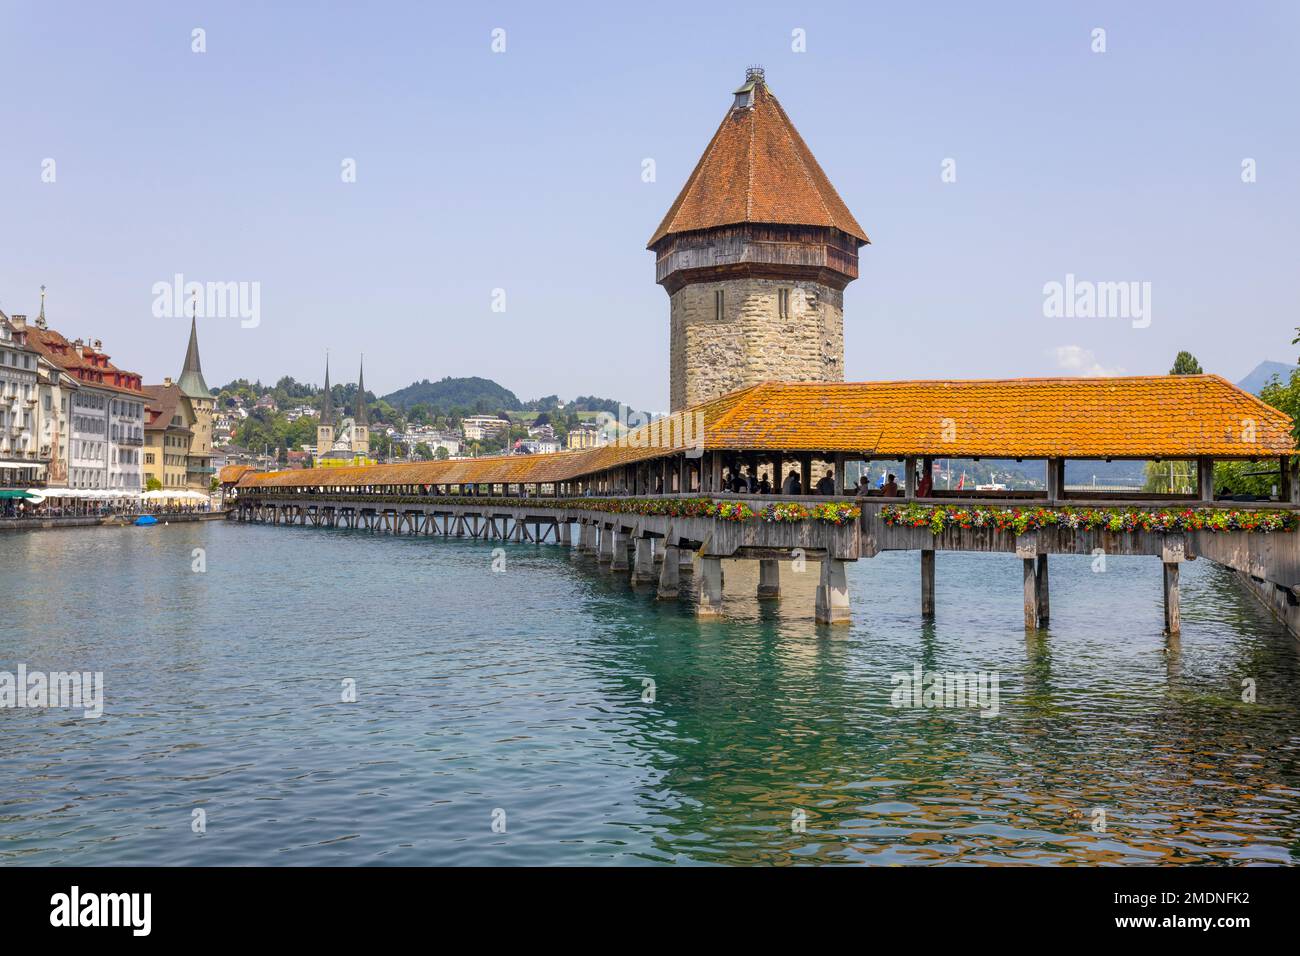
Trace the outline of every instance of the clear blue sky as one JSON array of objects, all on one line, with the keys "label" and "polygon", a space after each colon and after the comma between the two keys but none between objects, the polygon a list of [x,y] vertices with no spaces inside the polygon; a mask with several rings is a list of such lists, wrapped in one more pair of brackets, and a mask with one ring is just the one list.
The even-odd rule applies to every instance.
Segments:
[{"label": "clear blue sky", "polygon": [[[115,360],[154,381],[180,370],[185,323],[151,316],[152,284],[180,272],[188,279],[261,282],[261,326],[247,330],[230,318],[199,322],[206,379],[320,380],[324,347],[332,349],[336,380],[351,380],[364,350],[368,387],[381,394],[420,378],[478,374],[496,379],[523,397],[596,393],[654,409],[667,406],[668,304],[644,245],[720,121],[748,63],[763,64],[770,85],[873,241],[845,298],[848,378],[1029,376],[1091,370],[1164,373],[1182,347],[1234,381],[1263,359],[1293,359],[1300,213],[1300,3],[912,4],[556,4],[306,3],[4,3],[0,8],[0,223],[0,309],[35,314],[40,283],[48,285],[50,323],[71,336],[100,337]],[[1118,319],[1044,319],[1042,286],[1070,272],[1083,279],[1151,281],[1153,318],[1145,330]],[[1092,28],[1107,29],[1107,53],[1090,52]],[[339,181],[344,157],[357,159],[358,182]],[[192,28],[207,30],[207,53],[190,52]],[[492,28],[507,30],[507,53],[490,52]],[[506,314],[489,310],[494,287],[507,289]],[[1240,182],[1244,157],[1257,160],[1258,182]],[[657,160],[657,183],[640,181],[644,157]],[[56,159],[57,182],[41,183],[42,159]],[[940,182],[941,162],[956,159],[957,183]],[[791,52],[793,29],[806,30],[807,53]]]}]

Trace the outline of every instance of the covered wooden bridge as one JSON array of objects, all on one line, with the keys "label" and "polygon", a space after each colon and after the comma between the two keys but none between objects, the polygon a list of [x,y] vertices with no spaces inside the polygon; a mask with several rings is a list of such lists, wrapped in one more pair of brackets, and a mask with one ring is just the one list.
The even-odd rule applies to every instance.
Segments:
[{"label": "covered wooden bridge", "polygon": [[[822,561],[817,620],[838,624],[849,617],[844,562],[890,549],[921,552],[922,613],[933,614],[936,550],[1012,551],[1025,563],[1025,624],[1037,627],[1049,617],[1047,556],[1052,553],[1150,554],[1165,562],[1166,626],[1178,631],[1178,566],[1205,550],[1212,536],[1217,560],[1290,591],[1300,580],[1293,535],[1275,536],[1264,559],[1254,544],[1268,530],[1288,530],[1300,489],[1293,463],[1292,422],[1287,416],[1215,375],[1112,378],[759,384],[633,429],[601,447],[553,454],[243,474],[233,486],[239,520],[369,528],[397,533],[503,536],[563,543],[638,581],[658,580],[663,596],[673,596],[683,566],[699,573],[698,610],[713,615],[721,608],[723,558],[760,560],[760,597],[779,596],[779,561],[793,556]],[[1193,485],[1171,493],[1105,492],[1065,485],[1067,460],[1192,462]],[[1041,488],[1006,492],[941,489],[928,480],[937,459],[1010,459],[1042,467]],[[1277,472],[1275,501],[1242,503],[1215,500],[1213,462],[1245,459]],[[854,462],[895,461],[901,473],[898,498],[848,486]],[[773,495],[728,490],[750,475],[768,480]],[[682,565],[681,554],[697,556],[700,565]]]}]

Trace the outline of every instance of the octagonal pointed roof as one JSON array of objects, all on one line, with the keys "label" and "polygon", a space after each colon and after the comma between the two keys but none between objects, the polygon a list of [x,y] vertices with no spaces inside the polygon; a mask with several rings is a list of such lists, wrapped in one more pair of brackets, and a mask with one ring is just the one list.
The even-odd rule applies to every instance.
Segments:
[{"label": "octagonal pointed roof", "polygon": [[734,94],[736,98],[688,180],[646,247],[652,248],[668,235],[744,223],[817,226],[837,229],[864,244],[870,241],[831,183],[780,104],[767,87],[761,71],[751,70],[744,85]]}]

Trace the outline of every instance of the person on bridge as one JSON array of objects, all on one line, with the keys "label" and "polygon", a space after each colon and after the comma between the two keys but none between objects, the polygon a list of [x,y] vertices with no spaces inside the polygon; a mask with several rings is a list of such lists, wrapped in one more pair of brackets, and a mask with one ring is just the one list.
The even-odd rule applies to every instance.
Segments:
[{"label": "person on bridge", "polygon": [[770,495],[773,491],[772,483],[767,473],[762,473],[758,485],[757,493],[761,495]]},{"label": "person on bridge", "polygon": [[832,473],[828,471],[821,478],[817,483],[815,487],[817,495],[828,496],[834,496],[835,479]]},{"label": "person on bridge", "polygon": [[882,489],[882,495],[885,497],[895,497],[899,495],[899,489],[896,480],[896,476],[891,473],[887,475],[887,480]]},{"label": "person on bridge", "polygon": [[916,492],[917,497],[931,497],[933,484],[932,474],[928,472],[923,472],[917,487]]},{"label": "person on bridge", "polygon": [[782,487],[782,494],[789,496],[795,496],[803,494],[800,473],[796,470],[792,470],[786,478]]}]

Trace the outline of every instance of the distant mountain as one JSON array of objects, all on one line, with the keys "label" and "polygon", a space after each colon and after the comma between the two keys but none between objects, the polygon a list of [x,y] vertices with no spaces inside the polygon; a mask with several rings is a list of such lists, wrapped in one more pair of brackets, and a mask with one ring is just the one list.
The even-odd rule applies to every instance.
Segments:
[{"label": "distant mountain", "polygon": [[1238,387],[1257,395],[1276,375],[1282,383],[1288,382],[1292,374],[1298,366],[1272,361],[1263,361],[1243,379],[1237,383]]},{"label": "distant mountain", "polygon": [[426,404],[435,414],[445,414],[455,407],[469,412],[492,413],[499,411],[518,411],[523,409],[523,405],[515,394],[494,381],[478,377],[447,377],[437,382],[426,379],[381,397],[395,407],[405,411],[418,404]]}]

